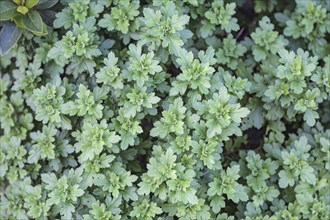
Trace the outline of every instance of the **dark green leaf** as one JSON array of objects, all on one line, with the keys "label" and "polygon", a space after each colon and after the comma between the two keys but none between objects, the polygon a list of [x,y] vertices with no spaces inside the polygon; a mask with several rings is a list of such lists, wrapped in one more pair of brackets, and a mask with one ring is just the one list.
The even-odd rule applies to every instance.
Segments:
[{"label": "dark green leaf", "polygon": [[8,20],[12,18],[16,15],[17,15],[17,10],[16,12],[17,5],[13,4],[12,2],[2,1],[0,3],[0,20]]},{"label": "dark green leaf", "polygon": [[38,4],[39,0],[26,0],[25,5],[27,7],[30,9],[34,7],[34,6]]},{"label": "dark green leaf", "polygon": [[40,11],[40,16],[41,14],[42,19],[45,23],[47,25],[51,27],[53,26],[53,23],[56,17],[55,14],[56,16],[56,12],[49,10],[43,10],[45,11]]},{"label": "dark green leaf", "polygon": [[29,12],[28,12],[26,17],[24,17],[23,22],[27,29],[33,32],[42,32],[43,30],[43,22],[41,17],[39,13],[35,11],[31,11]]},{"label": "dark green leaf", "polygon": [[22,29],[18,27],[12,22],[6,22],[3,26],[0,32],[0,47],[3,55],[7,53],[17,42],[20,38],[23,31]]},{"label": "dark green leaf", "polygon": [[40,0],[38,4],[36,5],[35,9],[42,9],[42,10],[51,8],[52,7],[59,1],[57,0]]}]

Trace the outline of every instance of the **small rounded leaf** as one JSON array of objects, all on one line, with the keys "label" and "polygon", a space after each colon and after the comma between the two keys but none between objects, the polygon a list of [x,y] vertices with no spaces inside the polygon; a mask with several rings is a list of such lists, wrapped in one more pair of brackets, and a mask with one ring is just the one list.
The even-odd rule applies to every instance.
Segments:
[{"label": "small rounded leaf", "polygon": [[21,13],[21,14],[25,15],[29,10],[27,7],[23,6],[18,6],[17,8],[17,12]]}]

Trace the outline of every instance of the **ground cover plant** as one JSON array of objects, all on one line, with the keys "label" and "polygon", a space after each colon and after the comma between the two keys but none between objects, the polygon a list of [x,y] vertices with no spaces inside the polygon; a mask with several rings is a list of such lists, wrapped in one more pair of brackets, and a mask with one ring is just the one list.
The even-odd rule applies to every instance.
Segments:
[{"label": "ground cover plant", "polygon": [[1,52],[0,107],[1,136],[0,141],[0,219],[82,219],[86,220],[153,219],[282,220],[329,220],[330,189],[330,1],[322,0],[213,0],[142,0],[0,0],[0,48]]}]

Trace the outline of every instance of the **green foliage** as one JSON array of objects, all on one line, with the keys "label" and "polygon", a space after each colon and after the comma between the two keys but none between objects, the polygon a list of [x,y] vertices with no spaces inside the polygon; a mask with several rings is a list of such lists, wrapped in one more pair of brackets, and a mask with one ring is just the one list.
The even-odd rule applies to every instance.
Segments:
[{"label": "green foliage", "polygon": [[74,101],[70,101],[62,104],[61,107],[63,114],[67,114],[71,116],[77,115],[80,116],[85,116],[83,120],[90,121],[94,121],[102,118],[102,114],[103,106],[98,102],[100,102],[106,97],[97,97],[97,93],[100,92],[105,92],[105,96],[107,92],[105,89],[105,91],[97,87],[96,86],[93,92],[93,93],[84,86],[85,85],[80,84],[79,89],[76,95],[77,97],[78,98]]},{"label": "green foliage", "polygon": [[93,17],[98,17],[99,13],[101,13],[104,9],[103,5],[96,4],[95,2],[88,0],[75,0],[71,1],[63,1],[63,4],[68,3],[64,9],[60,12],[56,14],[56,18],[54,21],[54,27],[57,28],[63,27],[67,29],[71,28],[73,24],[78,23],[84,23],[86,20],[88,16]]},{"label": "green foliage", "polygon": [[219,62],[219,64],[224,64],[228,67],[233,70],[236,70],[240,60],[239,58],[243,56],[247,49],[233,38],[233,35],[229,34],[228,37],[224,38],[222,47],[220,47],[216,54],[217,58],[217,62]]},{"label": "green foliage", "polygon": [[200,93],[204,94],[208,94],[209,90],[211,86],[210,82],[211,78],[211,74],[215,71],[210,65],[214,64],[214,50],[211,46],[206,52],[199,52],[198,56],[199,60],[194,58],[192,53],[185,50],[180,50],[180,57],[175,61],[180,65],[182,72],[181,74],[177,76],[176,80],[172,83],[172,87],[170,91],[170,95],[173,96],[180,94],[183,95],[189,87],[191,90],[196,90]]},{"label": "green foliage", "polygon": [[205,143],[201,141],[197,142],[198,141],[193,141],[191,144],[193,153],[197,155],[195,156],[202,161],[203,161],[203,163],[207,168],[212,169],[216,162],[220,160],[220,154],[222,151],[218,144],[216,142],[212,141],[208,142],[210,143]]},{"label": "green foliage", "polygon": [[329,12],[326,8],[321,5],[319,1],[297,1],[297,6],[292,14],[290,18],[285,20],[285,28],[283,32],[286,36],[289,36],[295,39],[303,39],[308,45],[308,49],[312,50],[316,55],[324,55],[329,54],[330,48],[327,43],[326,36],[330,33],[330,29],[329,27],[330,23]]},{"label": "green foliage", "polygon": [[157,215],[162,213],[163,212],[161,208],[158,207],[156,203],[152,202],[150,203],[148,199],[144,199],[140,201],[137,201],[133,203],[133,209],[130,213],[130,216],[138,219],[141,218],[148,220],[152,219]]},{"label": "green foliage", "polygon": [[77,24],[73,24],[73,30],[67,32],[60,41],[56,42],[55,46],[48,52],[48,57],[56,62],[56,64],[62,67],[66,65],[70,62],[69,66],[67,68],[75,74],[80,73],[87,70],[90,74],[94,74],[94,68],[96,64],[93,58],[102,55],[98,47],[98,41],[99,37],[94,34],[95,29],[96,31],[95,22],[95,18],[89,17],[83,24],[79,25]]},{"label": "green foliage", "polygon": [[209,188],[207,194],[210,198],[211,202],[210,205],[214,213],[219,213],[221,208],[225,207],[225,199],[224,195],[226,195],[228,199],[232,200],[234,203],[238,203],[240,201],[248,201],[248,196],[246,192],[246,188],[242,185],[236,182],[240,176],[238,175],[239,169],[239,165],[235,165],[231,167],[228,167],[226,171],[221,171],[220,177],[214,177],[213,181],[208,184]]},{"label": "green foliage", "polygon": [[[24,30],[30,31],[35,35],[40,36],[48,34],[47,26],[45,22],[49,23],[49,19],[52,19],[52,15],[54,12],[46,9],[53,7],[59,0],[39,1],[41,0],[14,0],[10,1],[4,0],[0,2],[0,21],[4,22],[2,30],[0,32],[0,52],[5,55],[19,40]],[[48,13],[48,18],[43,17]]]},{"label": "green foliage", "polygon": [[111,220],[129,219],[232,220],[236,219],[253,220],[321,220],[330,218],[330,44],[330,3],[324,0],[298,0],[294,1],[256,0],[209,1],[201,0],[167,1],[107,0],[0,0],[0,219],[44,219]]},{"label": "green foliage", "polygon": [[81,161],[92,160],[101,153],[105,146],[109,152],[117,152],[119,151],[118,147],[112,145],[120,141],[120,137],[113,132],[109,132],[106,120],[102,120],[99,124],[91,124],[87,122],[83,124],[81,133],[78,131],[71,134],[76,138],[77,142],[75,145],[76,151],[81,151],[82,152],[80,156]]},{"label": "green foliage", "polygon": [[266,59],[267,55],[271,54],[275,54],[280,50],[284,48],[288,43],[284,38],[282,35],[278,35],[278,31],[274,31],[274,25],[271,23],[269,18],[265,16],[259,22],[259,27],[256,28],[255,32],[251,34],[252,39],[254,42],[253,48],[252,46],[254,58],[256,61],[260,61]]},{"label": "green foliage", "polygon": [[125,113],[123,109],[121,109],[118,114],[118,115],[114,120],[113,118],[113,123],[110,124],[110,128],[114,129],[115,131],[119,133],[121,141],[120,143],[120,147],[124,150],[128,148],[128,146],[132,146],[138,139],[137,140],[137,135],[143,132],[138,120],[137,119],[139,115],[138,115],[134,117],[127,117],[124,115]]},{"label": "green foliage", "polygon": [[97,83],[101,83],[105,85],[113,87],[115,89],[121,89],[123,88],[123,84],[121,75],[119,74],[120,72],[120,68],[115,64],[118,62],[118,58],[116,58],[114,54],[111,52],[110,54],[109,52],[108,58],[105,58],[103,62],[105,66],[104,67],[100,69],[100,71],[96,73],[96,81]]},{"label": "green foliage", "polygon": [[173,2],[169,2],[164,6],[160,7],[160,9],[156,10],[149,8],[143,8],[143,15],[145,16],[140,19],[142,24],[141,31],[142,33],[140,37],[139,41],[144,44],[148,44],[150,50],[158,50],[159,47],[166,49],[171,54],[176,54],[180,48],[183,44],[183,39],[184,31],[189,33],[184,33],[190,35],[191,35],[188,30],[185,29],[185,25],[189,22],[189,16],[185,15],[179,15],[175,5]]},{"label": "green foliage", "polygon": [[207,137],[212,139],[215,135],[223,140],[227,140],[230,135],[234,134],[241,135],[238,126],[241,121],[241,119],[247,116],[250,111],[246,108],[241,108],[239,104],[236,103],[232,100],[230,100],[230,96],[227,92],[227,90],[225,87],[221,87],[218,93],[214,93],[212,99],[203,102],[198,104],[199,110],[199,114],[204,116],[206,121],[207,131]]},{"label": "green foliage", "polygon": [[112,211],[105,210],[108,208],[103,204],[99,204],[96,203],[92,204],[92,208],[89,212],[89,214],[83,215],[83,219],[86,220],[92,220],[103,219],[116,220],[120,220],[121,218],[121,216],[119,215],[114,215],[110,212]]},{"label": "green foliage", "polygon": [[[269,87],[264,87],[263,100],[265,103],[264,107],[268,109],[272,108],[277,109],[277,113],[269,112],[269,117],[276,119],[284,117],[285,111],[287,118],[291,119],[297,114],[304,113],[304,119],[310,127],[316,123],[316,119],[320,117],[315,110],[318,108],[318,103],[321,103],[326,96],[323,97],[321,94],[326,84],[323,83],[314,85],[310,84],[311,76],[315,70],[317,65],[317,57],[310,57],[308,52],[305,52],[299,48],[296,54],[283,49],[278,52],[280,58],[278,63],[272,73],[267,76],[267,72],[262,78],[259,74],[254,76],[258,84],[263,80],[267,79],[268,82],[264,83]],[[264,64],[264,71],[266,71],[270,68]],[[260,95],[261,90],[257,91]]]},{"label": "green foliage", "polygon": [[259,13],[265,11],[271,12],[273,11],[275,7],[277,2],[275,1],[277,0],[265,0],[267,1],[261,0],[255,0],[253,1],[254,3],[254,8],[255,12]]},{"label": "green foliage", "polygon": [[237,23],[237,19],[232,17],[235,13],[236,4],[234,3],[225,4],[223,0],[217,0],[213,2],[212,1],[211,9],[206,12],[205,16],[211,24],[211,25],[215,26],[216,25],[220,25],[222,30],[224,30],[229,33],[233,30],[236,31],[240,28],[239,27]]},{"label": "green foliage", "polygon": [[54,136],[56,135],[57,131],[54,127],[55,126],[43,126],[42,132],[39,131],[30,133],[30,136],[32,140],[31,143],[34,144],[30,147],[32,148],[30,152],[29,153],[28,162],[31,163],[37,163],[39,159],[54,159],[55,157],[55,147],[54,143],[55,139]]},{"label": "green foliage", "polygon": [[294,38],[303,37],[309,38],[318,37],[324,37],[326,33],[330,31],[328,25],[330,21],[327,12],[326,8],[324,8],[320,5],[316,5],[312,2],[306,2],[298,1],[297,7],[291,19],[286,23],[287,27],[284,30],[285,35],[290,36]]},{"label": "green foliage", "polygon": [[138,197],[136,193],[136,188],[131,184],[137,180],[137,176],[133,175],[131,175],[129,171],[128,173],[124,168],[120,167],[120,164],[114,164],[114,167],[111,167],[109,171],[108,171],[104,174],[100,174],[94,179],[94,183],[96,186],[100,186],[104,192],[108,192],[109,193],[115,198],[119,197],[121,198],[122,197],[127,201],[131,200],[135,201],[139,198]]},{"label": "green foliage", "polygon": [[265,160],[262,160],[259,154],[257,154],[252,151],[249,151],[246,157],[247,164],[246,165],[250,174],[246,178],[248,186],[252,188],[254,195],[252,198],[254,206],[259,206],[264,204],[267,200],[271,202],[276,198],[280,195],[279,191],[275,186],[271,186],[270,177],[274,175],[279,166],[277,162],[273,161],[269,158]]},{"label": "green foliage", "polygon": [[280,181],[279,179],[279,186],[282,188],[286,188],[289,184],[289,186],[293,186],[295,182],[299,179],[304,182],[306,182],[312,185],[316,184],[316,179],[314,174],[313,169],[307,162],[309,156],[308,152],[311,147],[308,143],[308,139],[306,137],[302,136],[300,139],[294,142],[294,148],[289,151],[282,151],[283,167],[284,169],[279,172]]},{"label": "green foliage", "polygon": [[135,45],[130,44],[132,45],[129,45],[129,52],[130,58],[128,62],[128,66],[127,70],[123,74],[128,81],[135,81],[138,86],[141,87],[148,81],[149,77],[149,75],[155,75],[155,73],[159,72],[163,69],[158,65],[160,61],[154,60],[154,54],[155,53],[151,52],[147,54],[140,54],[142,53],[142,49],[140,45],[135,46]]},{"label": "green foliage", "polygon": [[139,1],[134,1],[130,2],[129,0],[122,0],[124,1],[119,1],[116,5],[116,6],[111,8],[111,12],[109,13],[104,14],[104,18],[100,20],[98,24],[100,27],[105,28],[109,31],[117,30],[118,31],[122,32],[123,34],[127,34],[127,33],[132,26],[132,22],[134,22],[135,18],[135,17],[139,15]]},{"label": "green foliage", "polygon": [[42,174],[41,177],[44,184],[45,182],[45,190],[49,192],[47,196],[46,205],[50,207],[54,206],[54,209],[56,209],[55,213],[58,212],[63,216],[63,218],[69,219],[72,217],[72,213],[76,210],[74,204],[78,204],[77,203],[78,198],[84,194],[84,190],[81,189],[79,184],[82,180],[81,175],[83,171],[82,169],[78,169],[74,170],[72,169],[68,171],[67,175],[63,176],[59,179],[53,174]]},{"label": "green foliage", "polygon": [[36,114],[35,119],[41,121],[45,124],[49,122],[59,127],[61,126],[65,129],[70,129],[71,127],[70,120],[62,114],[61,109],[61,105],[64,103],[63,96],[65,93],[65,87],[60,86],[61,82],[59,78],[53,83],[47,83],[46,86],[42,86],[39,88],[33,90],[33,106],[35,109]]},{"label": "green foliage", "polygon": [[184,130],[183,128],[184,124],[183,120],[185,116],[184,113],[186,112],[186,108],[183,106],[183,102],[181,98],[176,98],[173,102],[166,111],[163,111],[161,120],[155,123],[155,127],[151,130],[151,136],[158,136],[162,138],[171,133],[175,133],[175,134],[179,135],[183,134]]}]

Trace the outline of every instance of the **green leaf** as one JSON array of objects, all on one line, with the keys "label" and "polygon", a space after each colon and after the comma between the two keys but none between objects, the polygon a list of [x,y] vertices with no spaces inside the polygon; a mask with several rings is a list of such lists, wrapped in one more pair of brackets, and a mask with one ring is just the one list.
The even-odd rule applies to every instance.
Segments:
[{"label": "green leaf", "polygon": [[314,126],[316,122],[316,120],[315,119],[320,117],[318,116],[317,112],[313,111],[314,110],[307,109],[304,115],[304,119],[309,126]]},{"label": "green leaf", "polygon": [[16,12],[17,5],[16,5],[11,2],[5,1],[1,1],[0,4],[0,20],[9,20],[16,16],[17,14],[17,10]]},{"label": "green leaf", "polygon": [[36,6],[35,5],[35,9],[42,9],[42,10],[51,8],[52,7],[59,1],[57,0],[40,0]]},{"label": "green leaf", "polygon": [[17,12],[21,13],[21,14],[25,15],[29,10],[27,7],[23,6],[18,6],[17,8]]},{"label": "green leaf", "polygon": [[13,20],[17,26],[23,29],[26,29],[26,27],[23,22],[24,15],[22,14],[18,14],[17,16],[13,18]]},{"label": "green leaf", "polygon": [[26,0],[25,5],[27,7],[30,9],[32,8],[39,3],[39,0]]},{"label": "green leaf", "polygon": [[68,101],[70,102],[65,103],[61,106],[61,110],[63,114],[68,114],[68,115],[72,116],[76,115],[79,111],[79,107],[72,101]]},{"label": "green leaf", "polygon": [[221,208],[225,207],[225,203],[224,198],[223,196],[215,196],[211,201],[210,206],[211,206],[214,213],[219,213],[221,209]]},{"label": "green leaf", "polygon": [[49,10],[44,10],[40,11],[40,16],[41,16],[43,21],[47,26],[52,27],[53,27],[53,23],[56,17],[56,12]]},{"label": "green leaf", "polygon": [[17,43],[21,36],[23,31],[22,29],[18,27],[12,22],[6,22],[2,28],[0,32],[0,48],[3,55],[4,55]]},{"label": "green leaf", "polygon": [[71,219],[72,215],[72,214],[75,210],[75,208],[71,203],[67,203],[61,208],[60,212],[63,216],[64,219]]},{"label": "green leaf", "polygon": [[43,23],[43,31],[41,32],[31,32],[37,36],[42,36],[48,34],[48,32],[47,27],[45,23]]},{"label": "green leaf", "polygon": [[24,16],[23,22],[27,29],[33,32],[37,32],[42,33],[43,31],[43,23],[42,19],[40,15],[37,11],[30,11],[25,18]]},{"label": "green leaf", "polygon": [[303,171],[300,176],[301,178],[301,180],[305,181],[311,184],[311,185],[315,185],[316,181],[316,178],[313,172],[314,171],[312,167],[310,166],[305,166]]},{"label": "green leaf", "polygon": [[293,186],[295,181],[293,175],[284,170],[283,170],[279,172],[279,178],[280,176],[279,184],[280,188],[285,188],[289,186],[287,185]]},{"label": "green leaf", "polygon": [[56,188],[57,179],[54,173],[50,173],[52,174],[41,174],[41,178],[44,183],[48,185],[45,188],[49,190],[53,190],[54,188],[55,186]]},{"label": "green leaf", "polygon": [[196,204],[198,203],[198,199],[197,197],[192,190],[188,190],[184,193],[184,197],[182,198],[184,202],[186,202],[190,204]]},{"label": "green leaf", "polygon": [[240,123],[242,118],[245,118],[250,112],[247,108],[243,107],[243,108],[238,109],[234,111],[233,110],[232,116],[232,120],[237,123]]},{"label": "green leaf", "polygon": [[23,5],[24,4],[24,0],[11,0],[17,5]]}]

